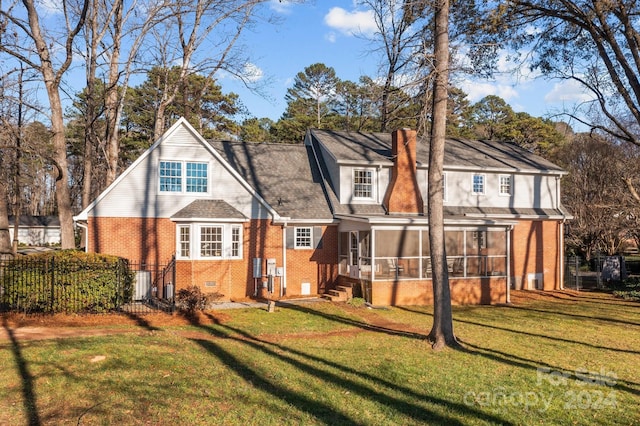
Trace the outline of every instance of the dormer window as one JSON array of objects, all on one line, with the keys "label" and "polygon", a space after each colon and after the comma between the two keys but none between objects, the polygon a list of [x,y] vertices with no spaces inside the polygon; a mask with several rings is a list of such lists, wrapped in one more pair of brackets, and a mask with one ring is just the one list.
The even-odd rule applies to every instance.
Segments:
[{"label": "dormer window", "polygon": [[472,190],[473,194],[480,195],[484,194],[485,192],[485,175],[483,174],[473,174],[472,181]]},{"label": "dormer window", "polygon": [[373,171],[368,169],[353,169],[353,194],[354,198],[359,199],[373,199]]},{"label": "dormer window", "polygon": [[512,188],[511,177],[510,175],[500,175],[499,178],[499,194],[507,196],[511,195]]}]

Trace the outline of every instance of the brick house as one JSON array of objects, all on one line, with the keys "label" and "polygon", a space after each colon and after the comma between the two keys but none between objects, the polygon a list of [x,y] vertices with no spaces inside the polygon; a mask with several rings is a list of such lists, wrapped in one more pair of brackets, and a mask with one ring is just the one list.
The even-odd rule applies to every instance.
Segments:
[{"label": "brick house", "polygon": [[[399,130],[392,135],[309,130],[302,145],[205,141],[185,119],[179,120],[75,219],[86,231],[86,249],[153,264],[165,263],[175,256],[176,288],[198,285],[205,292],[221,293],[228,301],[268,295],[275,298],[323,294],[341,285],[358,285],[367,301],[375,305],[427,304],[432,301],[426,209],[428,145],[409,130]],[[507,301],[509,288],[554,289],[561,288],[563,265],[563,225],[570,217],[560,206],[560,178],[566,173],[550,162],[510,144],[452,139],[447,141],[444,168],[446,246],[453,303],[494,303]]]}]

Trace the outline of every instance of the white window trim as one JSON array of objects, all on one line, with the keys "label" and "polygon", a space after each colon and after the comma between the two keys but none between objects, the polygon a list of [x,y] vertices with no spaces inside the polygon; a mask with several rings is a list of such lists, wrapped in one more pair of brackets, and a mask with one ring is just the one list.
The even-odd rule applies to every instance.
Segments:
[{"label": "white window trim", "polygon": [[[243,237],[244,229],[243,225],[224,222],[196,222],[198,223],[180,224],[176,226],[176,259],[183,260],[232,260],[243,259]],[[222,228],[222,247],[220,256],[202,256],[201,251],[201,229],[205,227],[217,227]],[[189,244],[190,251],[188,256],[182,256],[180,234],[181,228],[189,228],[190,239]],[[232,256],[233,242],[233,229],[239,229],[238,256]]]},{"label": "white window trim", "polygon": [[[193,241],[193,236],[192,227],[189,225],[178,225],[176,228],[177,233],[176,234],[176,240],[177,244],[176,253],[176,259],[192,259]],[[182,249],[181,230],[183,229],[187,229],[189,234],[189,238],[187,242],[188,246],[188,252],[185,257],[182,253]]]},{"label": "white window trim", "polygon": [[[210,195],[211,191],[211,185],[212,181],[211,177],[212,173],[212,164],[210,161],[188,160],[164,159],[162,158],[158,160],[157,167],[157,177],[156,181],[157,185],[157,191],[159,195],[169,195],[182,194],[196,196]],[[160,162],[181,163],[181,187],[180,191],[161,191],[160,178],[161,180],[160,171]],[[207,172],[207,192],[187,192],[186,187],[187,189],[187,163],[194,164],[205,164]]]},{"label": "white window trim", "polygon": [[442,174],[443,184],[443,202],[447,202],[448,200],[448,188],[447,181],[448,181],[447,177],[447,172],[443,172]]},{"label": "white window trim", "polygon": [[[243,225],[229,225],[229,249],[227,259],[243,259]],[[238,228],[239,232],[238,251],[238,256],[232,256],[233,250],[233,243],[234,245],[233,236],[233,230]]]},{"label": "white window trim", "polygon": [[[376,177],[375,168],[357,167],[353,167],[351,171],[351,192],[354,200],[358,200],[360,201],[365,200],[369,201],[370,200],[375,200],[376,195],[375,191],[376,185],[375,186]],[[371,175],[371,197],[356,196],[355,185],[356,185],[355,180],[355,175],[357,171],[369,172]]]},{"label": "white window trim", "polygon": [[[471,177],[471,191],[473,195],[485,195],[486,193],[486,188],[487,182],[486,175],[481,173],[473,173]],[[482,192],[476,192],[474,186],[474,179],[477,175],[478,176],[482,177]]]},{"label": "white window trim", "polygon": [[[500,174],[498,178],[498,187],[499,185],[498,192],[500,196],[502,196],[507,197],[512,195],[513,189],[513,179],[512,175],[502,174]],[[502,179],[504,178],[508,178],[509,180],[509,191],[508,193],[504,192],[502,192]]]},{"label": "white window trim", "polygon": [[[313,227],[309,226],[303,226],[299,227],[294,227],[294,249],[299,250],[306,250],[313,249],[314,241],[313,231]],[[301,229],[305,229],[309,230],[309,245],[307,246],[302,246],[298,245],[298,230],[303,230]]]}]

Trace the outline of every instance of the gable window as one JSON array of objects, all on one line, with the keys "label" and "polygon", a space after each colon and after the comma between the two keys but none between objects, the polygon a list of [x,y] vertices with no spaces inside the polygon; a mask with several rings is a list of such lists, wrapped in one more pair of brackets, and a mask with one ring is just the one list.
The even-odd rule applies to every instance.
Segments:
[{"label": "gable window", "polygon": [[512,186],[511,181],[511,176],[509,175],[500,175],[499,178],[499,194],[502,195],[511,195]]},{"label": "gable window", "polygon": [[472,178],[472,190],[473,194],[484,194],[485,192],[485,175],[481,174],[474,174]]},{"label": "gable window", "polygon": [[295,227],[295,248],[312,248],[312,227]]},{"label": "gable window", "polygon": [[160,161],[159,166],[159,192],[175,192],[206,193],[208,190],[208,163],[200,162],[161,161]]},{"label": "gable window", "polygon": [[159,166],[160,186],[160,192],[180,192],[182,187],[182,164],[179,162],[161,161]]},{"label": "gable window", "polygon": [[200,257],[222,257],[222,247],[223,243],[222,238],[222,226],[204,226],[200,228]]},{"label": "gable window", "polygon": [[186,192],[190,192],[207,193],[207,185],[208,181],[207,176],[207,163],[186,163]]},{"label": "gable window", "polygon": [[353,194],[354,198],[373,198],[373,174],[372,170],[360,169],[353,169]]}]

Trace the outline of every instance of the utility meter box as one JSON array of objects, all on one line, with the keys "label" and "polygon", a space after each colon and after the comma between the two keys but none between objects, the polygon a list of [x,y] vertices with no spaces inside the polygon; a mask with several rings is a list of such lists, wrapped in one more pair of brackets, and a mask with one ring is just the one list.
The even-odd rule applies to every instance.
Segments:
[{"label": "utility meter box", "polygon": [[262,259],[260,258],[254,258],[253,261],[253,278],[261,278],[262,276]]},{"label": "utility meter box", "polygon": [[275,276],[276,274],[276,259],[274,258],[270,258],[268,259],[267,260],[267,266],[266,275],[269,276]]}]

